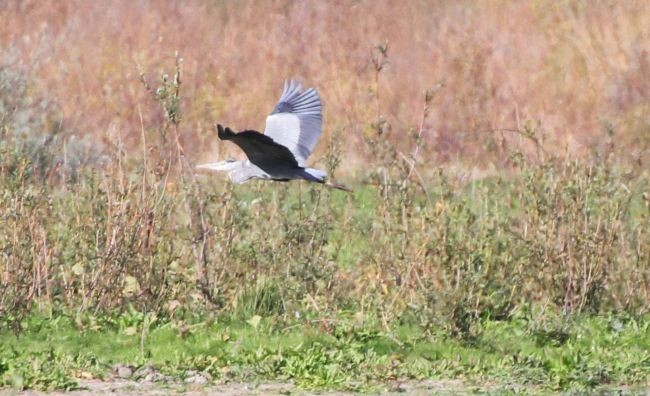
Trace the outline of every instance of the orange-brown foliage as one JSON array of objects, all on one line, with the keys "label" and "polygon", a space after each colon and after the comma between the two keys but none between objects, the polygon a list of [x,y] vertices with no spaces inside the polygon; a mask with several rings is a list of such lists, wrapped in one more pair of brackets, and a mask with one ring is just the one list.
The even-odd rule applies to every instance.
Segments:
[{"label": "orange-brown foliage", "polygon": [[[0,64],[21,70],[31,83],[31,92],[44,95],[57,104],[68,132],[108,141],[120,138],[136,146],[140,135],[140,111],[147,127],[163,115],[139,82],[139,67],[146,71],[151,81],[164,70],[172,70],[175,50],[183,59],[183,136],[196,161],[215,154],[216,144],[211,125],[217,120],[236,129],[261,128],[280,91],[283,79],[295,76],[320,89],[325,103],[325,131],[341,130],[349,156],[359,159],[365,156],[361,138],[379,113],[392,125],[390,137],[403,151],[411,149],[402,137],[417,126],[422,113],[423,91],[444,84],[436,93],[422,134],[428,144],[423,156],[438,161],[459,159],[485,165],[498,160],[504,146],[523,144],[519,133],[489,131],[498,128],[521,129],[539,124],[549,148],[580,154],[607,145],[607,127],[628,156],[642,158],[648,151],[650,128],[650,4],[645,0],[613,1],[392,1],[168,1],[164,0],[64,1],[5,1],[0,6]],[[380,73],[378,91],[369,55],[374,45],[388,42],[389,65]]]}]

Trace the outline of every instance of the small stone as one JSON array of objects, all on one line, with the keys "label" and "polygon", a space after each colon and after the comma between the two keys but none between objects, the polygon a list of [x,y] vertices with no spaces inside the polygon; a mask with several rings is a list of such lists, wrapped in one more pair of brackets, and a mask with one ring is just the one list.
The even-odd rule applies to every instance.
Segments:
[{"label": "small stone", "polygon": [[173,379],[171,377],[164,375],[158,372],[154,372],[156,373],[151,373],[146,375],[143,379],[144,382],[169,382]]},{"label": "small stone", "polygon": [[145,365],[136,370],[135,375],[138,378],[143,378],[149,375],[153,374],[157,372],[153,366],[151,365]]},{"label": "small stone", "polygon": [[200,375],[194,375],[196,376],[188,377],[185,379],[185,383],[193,384],[197,384],[202,385],[207,383],[207,379],[204,377]]},{"label": "small stone", "polygon": [[403,393],[407,391],[407,389],[405,388],[403,383],[399,381],[393,381],[390,385],[390,391],[392,392],[399,393]]},{"label": "small stone", "polygon": [[125,379],[131,377],[133,374],[134,370],[132,366],[127,366],[122,364],[118,364],[114,366],[113,366],[112,370],[113,374],[117,376],[119,378]]},{"label": "small stone", "polygon": [[184,381],[185,383],[192,384],[197,384],[202,385],[207,384],[211,377],[208,373],[197,373],[193,371],[189,371],[186,373],[193,373],[193,375],[187,376]]},{"label": "small stone", "polygon": [[151,365],[145,365],[136,370],[133,375],[138,381],[145,382],[169,382],[173,379],[171,377],[163,374],[158,371]]}]

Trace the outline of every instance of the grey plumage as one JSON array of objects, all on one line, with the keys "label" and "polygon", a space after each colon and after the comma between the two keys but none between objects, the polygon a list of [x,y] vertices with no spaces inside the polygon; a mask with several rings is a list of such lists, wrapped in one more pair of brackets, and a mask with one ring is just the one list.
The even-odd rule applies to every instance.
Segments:
[{"label": "grey plumage", "polygon": [[[285,82],[283,92],[275,108],[267,118],[266,123],[265,134],[278,143],[287,147],[294,155],[299,165],[303,166],[305,161],[309,156],[318,142],[322,131],[322,104],[317,91],[313,88],[302,91],[301,84],[291,81]],[[296,128],[295,122],[299,123]]]},{"label": "grey plumage", "polygon": [[231,141],[243,150],[248,159],[244,161],[231,160],[200,165],[197,168],[228,172],[233,182],[237,184],[244,183],[252,179],[260,179],[280,181],[288,181],[294,179],[302,179],[340,189],[347,190],[344,186],[326,182],[326,171],[305,167],[306,161],[318,142],[322,131],[322,104],[317,90],[313,88],[303,90],[301,84],[291,80],[285,82],[282,94],[271,114],[267,117],[264,134],[251,130],[235,133],[229,128],[217,124],[218,138]]}]

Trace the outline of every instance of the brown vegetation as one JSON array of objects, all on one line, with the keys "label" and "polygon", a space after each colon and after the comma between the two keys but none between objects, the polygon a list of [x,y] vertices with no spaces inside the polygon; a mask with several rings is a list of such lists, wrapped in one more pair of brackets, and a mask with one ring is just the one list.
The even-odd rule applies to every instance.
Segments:
[{"label": "brown vegetation", "polygon": [[[217,120],[237,128],[260,127],[278,95],[284,78],[297,76],[320,89],[325,103],[325,132],[340,131],[348,157],[359,160],[370,154],[361,143],[372,121],[382,121],[390,140],[403,150],[409,150],[401,137],[419,126],[425,89],[435,92],[422,133],[426,145],[419,158],[486,166],[503,165],[506,152],[513,147],[535,153],[523,134],[534,133],[546,149],[574,154],[609,153],[612,141],[625,160],[646,161],[650,134],[650,8],[646,1],[499,1],[483,2],[267,1],[81,1],[49,2],[8,0],[0,8],[1,65],[21,71],[29,83],[30,92],[49,101],[69,138],[74,134],[110,145],[122,140],[139,151],[141,114],[146,128],[157,124],[162,114],[138,82],[141,69],[153,78],[172,65],[176,50],[183,59],[184,85],[182,137],[194,161],[215,156],[216,145],[211,124]],[[378,79],[370,59],[374,46],[388,43],[388,62]]]}]

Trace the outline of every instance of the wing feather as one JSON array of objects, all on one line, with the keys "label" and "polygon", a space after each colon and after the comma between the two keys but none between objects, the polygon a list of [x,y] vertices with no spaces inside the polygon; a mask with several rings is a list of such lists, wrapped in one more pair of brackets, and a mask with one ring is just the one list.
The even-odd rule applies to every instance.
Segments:
[{"label": "wing feather", "polygon": [[280,166],[288,166],[292,167],[298,165],[297,161],[288,148],[276,142],[271,138],[256,131],[248,130],[234,134],[228,138],[242,149],[247,156],[250,162],[265,170],[271,170],[275,167]]},{"label": "wing feather", "polygon": [[301,84],[293,80],[285,81],[283,91],[278,102],[266,121],[265,135],[271,137],[275,142],[288,148],[295,158],[300,166],[304,166],[307,159],[317,144],[322,132],[322,103],[317,90],[313,88],[304,90]]}]

